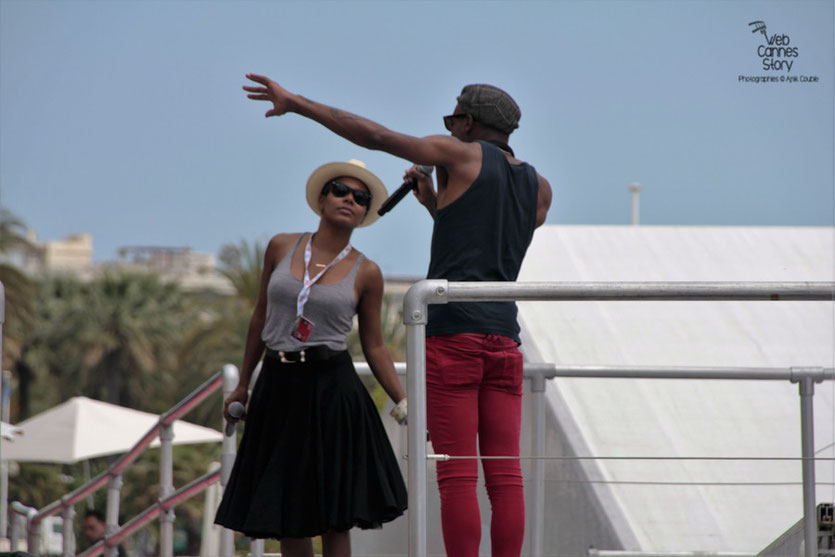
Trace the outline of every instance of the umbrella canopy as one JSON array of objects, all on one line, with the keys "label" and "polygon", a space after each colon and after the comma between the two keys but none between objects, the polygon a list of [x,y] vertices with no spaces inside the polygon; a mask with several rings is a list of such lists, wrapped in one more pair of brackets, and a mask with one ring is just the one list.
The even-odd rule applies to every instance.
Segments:
[{"label": "umbrella canopy", "polygon": [[[0,457],[3,461],[73,463],[97,457],[128,452],[160,419],[157,415],[79,396],[65,402],[15,425],[23,433],[12,442],[0,440]],[[174,444],[184,444],[223,441],[222,432],[178,420],[173,423]],[[158,438],[150,446],[159,446]]]}]

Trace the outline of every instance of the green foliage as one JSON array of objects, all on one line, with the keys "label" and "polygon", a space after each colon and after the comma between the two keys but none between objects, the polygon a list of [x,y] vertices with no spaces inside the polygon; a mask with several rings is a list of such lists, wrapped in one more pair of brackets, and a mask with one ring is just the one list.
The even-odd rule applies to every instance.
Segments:
[{"label": "green foliage", "polygon": [[9,501],[19,501],[31,507],[40,508],[58,499],[72,489],[71,478],[63,474],[61,466],[50,464],[42,464],[28,463],[20,465],[16,473],[10,473],[9,482]]},{"label": "green foliage", "polygon": [[[16,249],[23,253],[32,248],[25,235],[25,226],[22,221],[5,208],[0,207],[0,281],[3,285],[5,298],[5,322],[3,326],[3,358],[0,364],[0,369],[14,369],[23,352],[26,333],[31,327],[34,318],[33,301],[34,287],[29,277],[14,265],[6,260],[12,250]],[[28,370],[15,370],[28,378]]]},{"label": "green foliage", "polygon": [[258,240],[251,247],[244,239],[237,244],[228,244],[223,246],[219,256],[221,273],[231,281],[238,296],[245,300],[250,308],[254,307],[259,296],[265,248]]},{"label": "green foliage", "polygon": [[166,401],[175,381],[173,356],[188,317],[184,309],[184,297],[176,284],[164,283],[155,274],[109,273],[86,283],[68,276],[53,276],[40,281],[35,305],[36,325],[28,337],[23,362],[34,371],[38,380],[44,382],[48,379],[57,389],[43,401],[47,407],[78,394],[128,407],[157,412],[163,410]]}]

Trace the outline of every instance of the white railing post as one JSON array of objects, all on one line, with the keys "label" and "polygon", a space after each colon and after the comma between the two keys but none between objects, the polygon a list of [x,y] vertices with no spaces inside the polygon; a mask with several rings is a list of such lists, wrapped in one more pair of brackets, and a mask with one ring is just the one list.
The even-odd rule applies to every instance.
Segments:
[{"label": "white railing post", "polygon": [[543,373],[537,373],[532,376],[531,387],[533,401],[533,424],[532,451],[534,459],[533,464],[532,508],[533,514],[533,523],[531,533],[531,557],[544,557],[544,519],[545,497],[545,462],[543,458],[545,454],[544,444],[545,436],[545,377]]},{"label": "white railing post", "polygon": [[[230,435],[225,435],[225,430],[222,444],[221,467],[221,496],[224,492],[229,480],[236,456],[237,436],[235,432]],[[227,364],[223,366],[222,394],[223,392],[221,412],[223,409],[223,405],[226,399],[237,386],[239,379],[239,371],[237,367],[231,364]],[[234,545],[234,531],[221,527],[220,536],[220,557],[233,557],[235,548]]]},{"label": "white railing post", "polygon": [[13,552],[17,548],[22,532],[26,537],[26,547],[28,552],[36,552],[40,550],[33,545],[33,541],[37,543],[38,539],[37,536],[34,540],[29,536],[30,530],[33,526],[33,521],[38,512],[37,509],[32,508],[15,501],[11,505],[11,509],[14,516],[12,523],[11,545]]},{"label": "white railing post", "polygon": [[[173,424],[163,425],[160,431],[160,503],[174,492],[173,479],[173,461],[172,442],[174,437]],[[160,524],[160,546],[159,551],[160,557],[173,557],[173,534],[174,512],[173,508],[162,508],[159,516]]]},{"label": "white railing post", "polygon": [[[818,551],[817,535],[816,496],[814,434],[813,416],[814,378],[807,373],[797,380],[799,390],[801,409],[802,478],[803,488],[804,557],[817,557]],[[793,375],[796,370],[792,369]]]},{"label": "white railing post", "polygon": [[[108,488],[106,510],[106,537],[108,538],[118,531],[119,527],[120,497],[120,493],[123,483],[121,472],[111,477],[108,483]],[[118,553],[118,544],[111,546],[106,543],[104,553],[106,557],[117,557]]]},{"label": "white railing post", "polygon": [[20,514],[12,511],[10,519],[10,549],[13,551],[17,551],[20,538],[20,533],[25,529],[24,522],[25,518]]},{"label": "white railing post", "polygon": [[41,522],[38,520],[36,515],[27,516],[28,547],[28,551],[37,555],[41,552]]},{"label": "white railing post", "polygon": [[425,340],[426,325],[428,321],[427,306],[430,299],[437,303],[445,303],[447,292],[447,280],[426,280],[415,284],[408,291],[404,299],[404,324],[406,328],[407,394],[409,401],[409,418],[407,423],[408,445],[409,449],[408,460],[409,557],[427,557],[427,517],[426,472],[427,468],[426,435],[427,427],[426,404],[426,363]]},{"label": "white railing post", "polygon": [[73,526],[74,526],[73,521],[76,514],[74,505],[67,505],[62,512],[62,553],[64,557],[73,557],[75,554],[75,538]]}]

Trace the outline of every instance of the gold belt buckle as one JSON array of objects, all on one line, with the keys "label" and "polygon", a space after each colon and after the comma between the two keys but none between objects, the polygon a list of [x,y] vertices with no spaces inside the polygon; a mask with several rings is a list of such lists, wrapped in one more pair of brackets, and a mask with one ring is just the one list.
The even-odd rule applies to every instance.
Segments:
[{"label": "gold belt buckle", "polygon": [[299,360],[288,360],[285,356],[285,351],[280,351],[278,352],[281,363],[305,363],[305,350],[301,350],[299,353]]}]

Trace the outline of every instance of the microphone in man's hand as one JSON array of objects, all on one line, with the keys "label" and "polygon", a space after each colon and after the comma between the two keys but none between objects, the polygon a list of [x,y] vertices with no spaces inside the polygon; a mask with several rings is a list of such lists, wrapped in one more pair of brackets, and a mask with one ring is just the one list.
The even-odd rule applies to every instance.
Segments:
[{"label": "microphone in man's hand", "polygon": [[[416,187],[417,181],[413,179],[405,182],[384,202],[378,210],[378,215],[382,216],[389,211],[407,195],[412,190]],[[426,165],[420,165],[416,168],[421,172],[429,177],[432,173],[435,167]]]},{"label": "microphone in man's hand", "polygon": [[[237,401],[235,401],[229,404],[228,413],[234,418],[239,419],[244,416],[245,412],[245,408],[243,404]],[[230,436],[234,434],[237,422],[227,422],[226,428],[225,430],[226,436]]]}]

